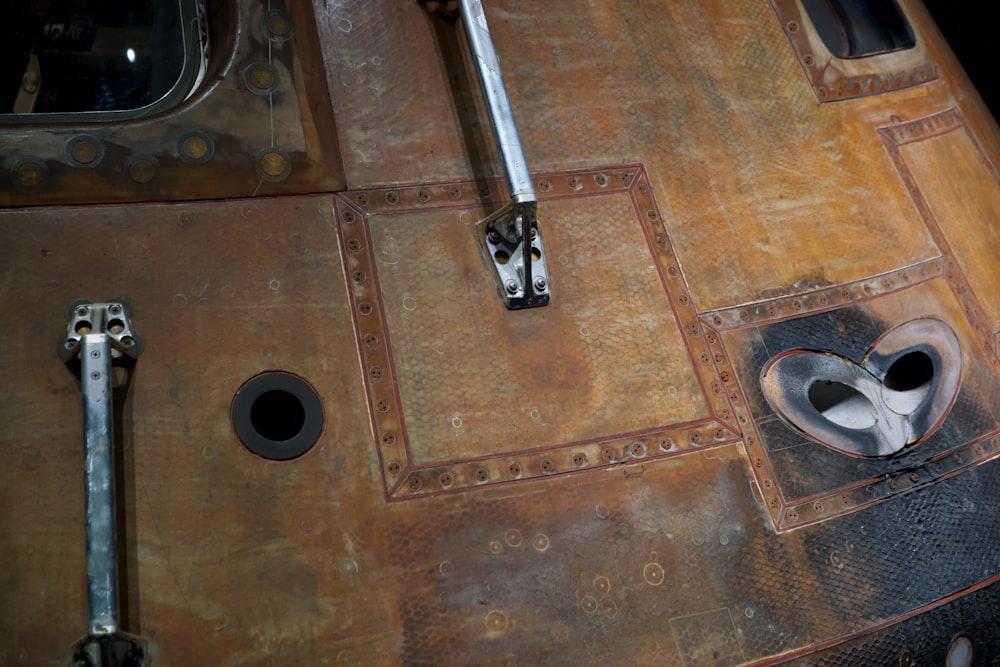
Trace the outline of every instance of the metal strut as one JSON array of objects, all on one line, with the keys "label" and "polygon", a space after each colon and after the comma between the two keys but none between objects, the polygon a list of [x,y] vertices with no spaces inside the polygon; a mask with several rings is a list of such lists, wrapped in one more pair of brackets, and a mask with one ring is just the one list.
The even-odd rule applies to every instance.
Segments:
[{"label": "metal strut", "polygon": [[140,641],[120,632],[119,617],[117,539],[115,501],[114,410],[112,378],[112,365],[132,363],[142,350],[141,342],[131,329],[124,303],[76,303],[69,309],[67,334],[60,339],[60,354],[65,362],[79,371],[83,403],[84,461],[88,616],[88,636],[77,643],[71,663],[72,667],[138,667],[144,664],[144,651]]},{"label": "metal strut", "polygon": [[546,305],[549,301],[550,290],[541,233],[535,216],[537,201],[497,56],[481,0],[461,0],[459,4],[463,23],[473,55],[503,161],[511,199],[507,205],[478,223],[475,228],[492,261],[500,285],[499,290],[506,306],[512,310]]}]

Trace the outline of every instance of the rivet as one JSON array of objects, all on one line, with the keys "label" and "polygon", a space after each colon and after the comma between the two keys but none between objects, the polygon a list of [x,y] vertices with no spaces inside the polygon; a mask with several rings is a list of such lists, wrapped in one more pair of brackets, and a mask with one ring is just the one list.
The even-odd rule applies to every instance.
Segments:
[{"label": "rivet", "polygon": [[287,177],[291,170],[289,159],[283,152],[274,148],[266,148],[258,152],[257,162],[258,172],[265,180],[272,181],[280,181]]},{"label": "rivet", "polygon": [[178,141],[178,154],[183,161],[192,164],[205,164],[214,154],[214,142],[205,132],[193,131],[181,135]]},{"label": "rivet", "polygon": [[153,156],[145,155],[140,156],[134,156],[127,161],[125,167],[131,179],[136,183],[141,185],[148,184],[156,178],[159,170],[159,165],[157,160]]},{"label": "rivet", "polygon": [[34,190],[42,186],[48,177],[48,170],[45,164],[40,160],[32,158],[18,161],[11,169],[11,177],[14,184],[18,189],[25,190]]},{"label": "rivet", "polygon": [[289,16],[280,10],[272,9],[263,17],[262,26],[263,31],[269,40],[277,42],[286,41],[291,38],[293,31],[293,27],[292,22]]},{"label": "rivet", "polygon": [[88,135],[82,135],[72,138],[67,145],[67,153],[69,161],[73,166],[80,168],[94,168],[99,164],[104,155],[104,148],[98,140]]},{"label": "rivet", "polygon": [[256,95],[263,96],[267,96],[273,93],[278,89],[280,81],[277,71],[271,64],[262,62],[257,62],[248,65],[244,72],[243,78],[248,90]]}]

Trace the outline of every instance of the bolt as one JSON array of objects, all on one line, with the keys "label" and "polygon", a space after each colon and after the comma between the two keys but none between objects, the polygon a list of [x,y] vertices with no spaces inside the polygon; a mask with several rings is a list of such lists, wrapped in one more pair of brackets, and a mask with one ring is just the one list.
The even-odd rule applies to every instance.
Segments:
[{"label": "bolt", "polygon": [[511,279],[505,282],[505,286],[508,293],[512,295],[518,293],[518,287],[517,282]]},{"label": "bolt", "polygon": [[490,229],[487,234],[489,242],[495,244],[499,243],[501,238],[499,233],[494,229]]}]

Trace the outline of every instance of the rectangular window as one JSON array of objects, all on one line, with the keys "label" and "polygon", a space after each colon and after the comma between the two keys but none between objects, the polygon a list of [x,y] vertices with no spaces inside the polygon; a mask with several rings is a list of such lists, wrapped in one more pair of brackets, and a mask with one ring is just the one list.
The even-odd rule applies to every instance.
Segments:
[{"label": "rectangular window", "polygon": [[0,46],[5,64],[0,75],[0,123],[80,118],[79,114],[107,113],[128,117],[146,115],[182,101],[193,89],[204,64],[203,6],[201,0],[53,0],[45,3],[34,0],[13,0],[5,10],[5,24],[15,28]]},{"label": "rectangular window", "polygon": [[853,59],[912,48],[915,44],[914,33],[895,0],[802,0],[803,6],[824,44],[833,56],[843,59]]}]

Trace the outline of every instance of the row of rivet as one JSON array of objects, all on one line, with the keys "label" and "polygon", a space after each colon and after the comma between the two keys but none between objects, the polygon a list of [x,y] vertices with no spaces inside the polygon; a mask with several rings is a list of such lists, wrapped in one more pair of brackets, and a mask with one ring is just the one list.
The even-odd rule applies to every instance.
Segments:
[{"label": "row of rivet", "polygon": [[776,529],[780,526],[784,500],[780,489],[774,481],[775,477],[771,462],[764,450],[762,437],[757,429],[733,366],[726,351],[721,333],[706,325],[706,337],[720,380],[711,386],[712,393],[725,395],[729,402],[732,412],[730,417],[742,435],[744,446],[752,474]]},{"label": "row of rivet", "polygon": [[339,197],[334,199],[345,269],[349,278],[349,288],[356,313],[355,325],[366,375],[366,382],[378,446],[377,453],[386,483],[386,491],[391,496],[393,480],[398,477],[403,468],[398,453],[383,454],[383,448],[395,448],[401,439],[403,423],[399,408],[400,402],[396,384],[391,377],[390,352],[381,310],[372,305],[378,303],[376,281],[369,278],[373,270],[374,262],[370,254],[363,214]]},{"label": "row of rivet", "polygon": [[[104,144],[94,136],[84,134],[73,137],[66,145],[66,163],[73,167],[83,169],[92,169],[98,167],[104,159],[106,151]],[[177,157],[184,162],[191,164],[205,164],[214,154],[214,142],[208,134],[199,130],[184,132],[178,139],[176,145]],[[39,158],[27,157],[16,161],[10,170],[10,177],[14,186],[20,190],[34,190],[40,188],[49,178],[49,169],[45,161]],[[134,154],[126,159],[123,165],[124,171],[134,183],[142,185],[149,183],[155,179],[160,170],[159,160],[151,154]]]},{"label": "row of rivet", "polygon": [[[451,206],[467,207],[471,201],[498,205],[504,203],[508,197],[504,183],[498,179],[459,181],[428,185],[401,186],[360,191],[348,195],[354,205],[368,213],[407,212],[429,208],[442,209]],[[567,196],[619,192],[626,191],[632,184],[636,169],[632,166],[604,171],[551,174],[541,174],[535,177],[535,186],[539,201]]]},{"label": "row of rivet", "polygon": [[942,275],[943,259],[934,258],[879,276],[797,295],[777,298],[737,307],[704,312],[700,315],[703,322],[717,329],[724,330],[753,326],[843,307],[915,285]]},{"label": "row of rivet", "polygon": [[704,328],[700,320],[675,254],[644,170],[639,167],[632,193],[637,212],[646,227],[649,236],[653,242],[653,254],[661,268],[665,290],[682,332],[697,377],[703,388],[713,414],[731,427],[735,428],[727,395],[715,389],[722,385],[717,366],[719,362],[727,363],[724,349],[709,350],[707,337],[715,335]]},{"label": "row of rivet", "polygon": [[734,441],[732,432],[717,422],[704,422],[700,424],[678,427],[637,437],[610,440],[582,445],[572,445],[552,450],[512,455],[503,455],[473,462],[461,462],[409,471],[397,460],[388,461],[386,469],[391,479],[406,478],[399,488],[398,495],[405,496],[459,490],[486,484],[531,479],[563,473],[571,473],[669,457],[688,451],[730,443]]},{"label": "row of rivet", "polygon": [[918,467],[901,470],[863,485],[804,502],[791,505],[785,509],[781,529],[788,529],[822,521],[930,484],[940,479],[979,465],[1000,456],[1000,435],[993,433],[938,455]]}]

